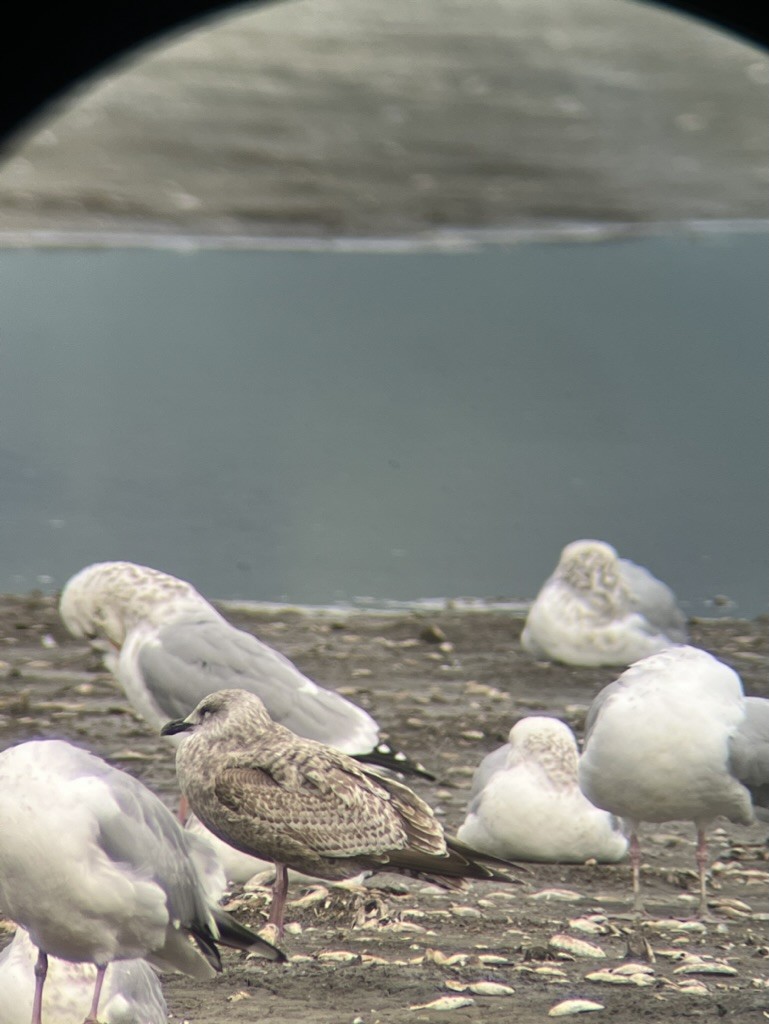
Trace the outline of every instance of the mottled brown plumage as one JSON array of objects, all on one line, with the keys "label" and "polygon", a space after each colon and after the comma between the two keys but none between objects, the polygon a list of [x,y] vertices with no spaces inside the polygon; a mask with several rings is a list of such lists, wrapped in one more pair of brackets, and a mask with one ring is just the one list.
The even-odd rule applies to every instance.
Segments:
[{"label": "mottled brown plumage", "polygon": [[[430,806],[406,786],[323,744],[300,738],[271,720],[260,700],[245,690],[227,690],[208,695],[186,719],[167,724],[164,733],[189,732],[178,748],[176,765],[180,786],[196,815],[219,837],[237,849],[311,875],[334,880],[350,878],[364,871],[393,871],[425,878],[449,888],[463,888],[467,878],[515,881],[492,866],[515,867],[477,853],[444,833]],[[275,894],[281,905],[273,906],[272,921],[282,928],[282,896]]]}]

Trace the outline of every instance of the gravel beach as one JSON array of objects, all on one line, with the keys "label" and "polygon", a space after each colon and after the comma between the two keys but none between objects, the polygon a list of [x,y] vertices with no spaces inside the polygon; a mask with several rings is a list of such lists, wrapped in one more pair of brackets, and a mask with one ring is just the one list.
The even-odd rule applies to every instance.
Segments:
[{"label": "gravel beach", "polygon": [[[767,826],[739,827],[719,819],[713,837],[712,922],[692,920],[697,900],[693,825],[678,823],[644,827],[642,883],[651,916],[639,925],[630,912],[629,864],[569,866],[533,865],[520,886],[474,883],[466,895],[447,894],[397,876],[379,876],[362,892],[292,886],[286,921],[293,922],[283,943],[291,961],[284,967],[227,952],[224,973],[208,984],[177,975],[164,975],[163,984],[172,1017],[200,1024],[261,1020],[285,1024],[311,1019],[314,1024],[393,1024],[407,1021],[508,1022],[535,1024],[567,998],[601,1003],[600,1020],[661,1022],[676,1019],[763,1021],[769,1001]],[[393,740],[437,772],[438,783],[413,783],[453,831],[463,820],[471,774],[484,754],[505,740],[513,721],[540,712],[559,716],[581,734],[586,708],[596,691],[617,675],[610,669],[575,669],[533,661],[520,648],[521,619],[503,611],[460,611],[449,607],[437,612],[308,614],[294,609],[252,612],[225,610],[228,617],[290,656],[306,673],[369,708]],[[65,635],[52,596],[33,595],[0,597],[0,747],[36,736],[59,736],[88,747],[139,777],[174,807],[177,792],[171,748],[139,721],[85,644]],[[768,696],[769,639],[765,617],[755,620],[701,620],[691,623],[692,642],[723,659],[741,674],[747,693]],[[265,916],[269,891],[236,889],[229,904],[242,920],[258,926]],[[451,1011],[420,1007],[444,996],[466,1001]],[[501,984],[515,993],[487,995],[483,982]]]}]

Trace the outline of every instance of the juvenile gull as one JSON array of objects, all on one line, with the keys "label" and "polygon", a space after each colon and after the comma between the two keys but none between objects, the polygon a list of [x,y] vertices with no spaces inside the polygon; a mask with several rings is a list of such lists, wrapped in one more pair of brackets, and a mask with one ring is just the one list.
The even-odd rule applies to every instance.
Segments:
[{"label": "juvenile gull", "polygon": [[595,805],[628,819],[635,909],[643,910],[640,894],[640,850],[637,832],[641,821],[692,820],[696,826],[700,898],[699,913],[706,916],[707,827],[721,814],[736,823],[748,825],[769,806],[769,701],[758,698],[745,699],[740,679],[736,672],[706,652],[690,646],[676,646],[635,663],[597,695],[587,715],[585,748],[579,764],[580,788]]},{"label": "juvenile gull", "polygon": [[242,926],[216,904],[225,881],[207,844],[184,830],[158,798],[140,782],[88,752],[59,740],[34,740],[0,752],[0,911],[27,930],[38,951],[32,1024],[40,1024],[48,955],[97,966],[88,1022],[96,1021],[105,970],[113,960],[144,958],[163,969],[172,969],[205,979],[222,968],[216,943],[247,949],[271,959],[283,959],[282,953]]},{"label": "juvenile gull", "polygon": [[521,639],[525,649],[535,656],[578,666],[625,665],[687,640],[686,622],[671,590],[644,568],[619,557],[609,544],[593,540],[578,540],[563,548],[557,568],[542,587],[529,611]]},{"label": "juvenile gull", "polygon": [[187,716],[207,694],[235,687],[249,690],[261,698],[271,717],[298,735],[323,742],[356,757],[392,770],[434,778],[429,772],[381,740],[379,726],[366,711],[332,691],[324,689],[307,677],[287,658],[252,635],[233,626],[187,582],[160,571],[130,562],[117,561],[92,564],[74,575],[63,588],[59,605],[60,616],[71,634],[89,638],[104,653],[106,666],[120,683],[133,707],[157,731],[169,719]]},{"label": "juvenile gull", "polygon": [[486,756],[474,775],[466,820],[457,832],[458,838],[475,849],[508,860],[573,863],[582,863],[591,858],[601,862],[617,862],[626,855],[628,843],[617,818],[590,803],[580,790],[577,779],[578,753],[576,740],[568,726],[553,717],[530,716],[519,721],[510,729],[509,742]]},{"label": "juvenile gull", "polygon": [[[106,976],[101,994],[99,1018],[104,1024],[167,1024],[168,1012],[158,976],[146,960],[134,959],[114,962]],[[35,982],[34,970],[38,952],[26,931],[18,927],[13,940],[0,954],[0,1024],[29,1024],[34,1000]],[[91,964],[69,962],[50,956],[42,1006],[42,1016],[47,1024],[70,1024],[84,1019],[90,1007],[97,969]]]},{"label": "juvenile gull", "polygon": [[206,828],[195,814],[191,813],[187,816],[184,826],[185,831],[189,831],[202,838],[207,842],[215,854],[226,879],[230,883],[242,884],[250,880],[256,875],[274,869],[271,861],[260,859],[240,851],[220,839]]},{"label": "juvenile gull", "polygon": [[269,921],[282,932],[288,868],[330,880],[347,879],[363,871],[393,871],[426,878],[446,888],[464,889],[468,878],[514,881],[491,866],[515,867],[472,850],[446,835],[430,807],[406,786],[323,744],[300,738],[271,720],[258,696],[242,690],[226,690],[207,696],[187,718],[169,723],[162,730],[167,736],[187,732],[177,750],[176,761],[179,784],[193,811],[209,830],[237,849],[276,862],[276,877]]},{"label": "juvenile gull", "polygon": [[[204,826],[194,814],[190,813],[184,825],[185,830],[190,831],[203,838],[213,849],[227,881],[241,885],[260,875],[259,881],[272,882],[275,876],[275,866],[273,861],[260,859],[240,851],[220,839]],[[300,872],[288,871],[288,882],[315,884],[320,880],[316,877],[305,875]],[[366,872],[338,884],[348,885],[361,884],[365,878]]]}]

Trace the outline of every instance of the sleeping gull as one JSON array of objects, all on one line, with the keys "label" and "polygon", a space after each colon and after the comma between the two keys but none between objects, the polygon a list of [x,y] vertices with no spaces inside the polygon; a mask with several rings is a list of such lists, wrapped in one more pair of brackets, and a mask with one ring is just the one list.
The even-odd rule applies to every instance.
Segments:
[{"label": "sleeping gull", "polygon": [[327,744],[366,761],[399,772],[434,777],[422,767],[381,741],[379,726],[367,712],[350,701],[308,679],[290,660],[252,635],[233,626],[187,582],[160,571],[133,563],[117,561],[92,564],[69,579],[62,592],[58,609],[65,626],[75,636],[90,638],[105,655],[105,664],[120,683],[133,707],[157,731],[169,719],[187,716],[207,694],[237,686],[255,693],[264,703],[271,717],[298,735]]},{"label": "sleeping gull", "polygon": [[473,779],[470,803],[465,821],[458,831],[458,838],[475,849],[508,860],[573,863],[582,863],[591,858],[601,862],[617,862],[626,855],[628,844],[617,819],[590,803],[582,793],[577,782],[578,752],[576,740],[568,726],[553,717],[531,716],[518,721],[510,730],[508,743],[489,754],[481,763]]},{"label": "sleeping gull", "polygon": [[287,882],[286,867],[329,880],[347,879],[361,872],[394,871],[428,879],[446,888],[465,889],[467,878],[514,881],[481,861],[508,868],[516,867],[477,853],[446,835],[430,807],[406,786],[334,749],[314,741],[301,739],[271,720],[258,696],[242,690],[226,690],[207,696],[186,719],[167,723],[162,732],[166,735],[186,733],[176,752],[177,779],[192,809],[208,829],[238,849],[276,862],[276,877],[269,921],[281,935]]},{"label": "sleeping gull", "polygon": [[163,969],[173,969],[206,979],[222,968],[216,942],[252,951],[271,959],[284,959],[282,953],[241,925],[216,904],[225,882],[208,846],[192,834],[185,833],[163,803],[139,781],[84,750],[59,740],[32,740],[0,752],[0,910],[28,932],[38,952],[32,1023],[40,1024],[48,955],[97,966],[88,1021],[95,1021],[106,969],[112,960],[144,958]]},{"label": "sleeping gull", "polygon": [[630,844],[635,909],[643,910],[640,894],[640,850],[637,833],[641,821],[693,820],[697,829],[697,860],[700,895],[699,914],[707,914],[706,881],[707,856],[706,829],[721,814],[737,824],[752,824],[757,810],[769,807],[769,701],[758,698],[745,699],[740,679],[736,672],[706,652],[690,646],[676,646],[635,663],[597,695],[587,715],[585,748],[579,764],[580,788],[594,804],[628,820],[631,829]]},{"label": "sleeping gull", "polygon": [[671,590],[644,568],[619,557],[609,544],[593,540],[578,540],[564,547],[554,572],[545,583],[530,608],[521,638],[523,647],[536,657],[578,666],[625,665],[687,640],[686,623]]},{"label": "sleeping gull", "polygon": [[[99,1017],[103,1024],[167,1024],[168,1013],[159,978],[151,966],[143,959],[115,961],[106,976],[101,995]],[[0,954],[0,1024],[29,1024],[33,1005],[35,986],[34,970],[38,951],[26,931],[18,927],[13,940]],[[50,956],[42,1006],[42,1016],[47,1024],[71,1024],[84,1018],[89,1008],[96,976],[96,968],[90,964],[69,962]]]}]

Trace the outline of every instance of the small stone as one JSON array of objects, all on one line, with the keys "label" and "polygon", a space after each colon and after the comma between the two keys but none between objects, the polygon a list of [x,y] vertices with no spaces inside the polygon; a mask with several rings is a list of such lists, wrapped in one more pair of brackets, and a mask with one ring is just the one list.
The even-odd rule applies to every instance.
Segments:
[{"label": "small stone", "polygon": [[649,986],[654,984],[654,978],[644,973],[638,973],[629,975],[616,973],[608,969],[603,970],[586,975],[586,980],[598,983],[602,983],[618,985],[634,985],[640,987]]},{"label": "small stone", "polygon": [[426,642],[431,643],[441,644],[447,641],[446,635],[440,627],[434,624],[431,624],[424,627],[419,634],[421,639]]},{"label": "small stone", "polygon": [[474,999],[462,996],[443,996],[428,1003],[411,1005],[409,1009],[413,1011],[417,1010],[428,1009],[439,1011],[447,1011],[469,1006],[474,1005]]},{"label": "small stone", "polygon": [[583,895],[572,890],[556,888],[548,888],[529,895],[529,899],[540,899],[546,901],[550,900],[564,902],[577,902],[584,899]]},{"label": "small stone", "polygon": [[350,951],[336,950],[321,951],[317,955],[317,960],[324,962],[341,963],[349,963],[360,959],[360,955]]},{"label": "small stone", "polygon": [[289,906],[296,908],[306,908],[324,900],[329,897],[329,890],[324,886],[319,886],[314,887],[303,896],[295,900],[289,901]]},{"label": "small stone", "polygon": [[227,1001],[234,1003],[242,1001],[251,998],[251,994],[244,990],[240,990],[235,993],[227,997]]},{"label": "small stone", "polygon": [[469,986],[469,991],[476,995],[480,995],[500,997],[513,995],[516,991],[511,987],[500,983],[488,981],[471,982]]},{"label": "small stone", "polygon": [[678,986],[679,991],[689,995],[695,995],[708,996],[710,993],[706,985],[698,979],[693,978],[689,979],[684,979]]},{"label": "small stone", "polygon": [[451,912],[454,916],[462,918],[479,918],[482,916],[481,911],[477,908],[463,905],[450,907]]},{"label": "small stone", "polygon": [[427,948],[425,952],[426,958],[439,966],[449,966],[464,965],[469,958],[469,954],[463,953],[446,954],[440,950],[432,949]]},{"label": "small stone", "polygon": [[555,1017],[574,1015],[579,1013],[599,1011],[605,1008],[602,1004],[588,1000],[580,999],[569,999],[555,1005],[548,1011],[548,1016]]},{"label": "small stone", "polygon": [[568,924],[570,929],[586,934],[599,935],[604,935],[609,933],[611,929],[608,923],[608,919],[603,915],[592,915],[569,920]]},{"label": "small stone", "polygon": [[469,986],[467,983],[454,979],[447,979],[444,984],[450,990],[456,992],[464,992],[468,990]]},{"label": "small stone", "polygon": [[739,973],[735,968],[725,963],[718,961],[709,961],[698,959],[694,959],[678,967],[674,968],[673,973],[677,975],[706,974],[714,974],[735,976]]},{"label": "small stone", "polygon": [[605,958],[606,954],[599,946],[581,939],[563,934],[555,934],[549,941],[549,947],[558,952],[567,953],[574,957],[591,958]]},{"label": "small stone", "polygon": [[657,919],[646,922],[642,922],[642,926],[653,931],[673,931],[699,933],[703,933],[707,931],[706,925],[699,921],[683,921],[676,919]]},{"label": "small stone", "polygon": [[649,974],[654,975],[654,969],[647,964],[642,964],[630,962],[626,962],[613,968],[613,973],[620,975]]}]

